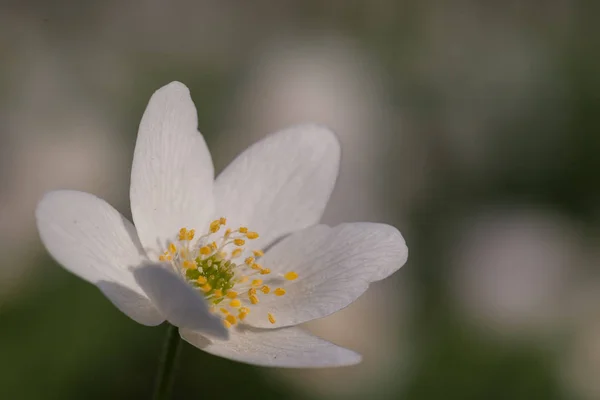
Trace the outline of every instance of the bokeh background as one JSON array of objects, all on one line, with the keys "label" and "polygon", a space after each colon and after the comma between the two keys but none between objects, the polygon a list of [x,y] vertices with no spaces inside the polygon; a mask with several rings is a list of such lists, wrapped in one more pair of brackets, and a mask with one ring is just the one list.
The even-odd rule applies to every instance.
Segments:
[{"label": "bokeh background", "polygon": [[364,362],[357,367],[321,370],[277,370],[257,368],[214,357],[185,344],[175,384],[176,399],[393,399],[600,400],[600,179],[600,40],[599,10],[593,1],[467,1],[417,0],[253,1],[22,1],[0,0],[0,357],[0,399],[144,399],[150,396],[165,329],[139,326],[116,310],[96,288],[74,277],[55,264],[41,246],[35,227],[33,209],[45,190],[65,188],[83,190],[105,198],[127,217],[129,174],[137,126],[152,91],[175,79],[189,86],[198,109],[200,130],[206,137],[218,171],[250,143],[289,124],[311,121],[329,125],[340,135],[343,152],[341,176],[324,219],[330,225],[345,221],[375,221],[393,224],[403,232],[410,248],[409,262],[390,279],[374,285],[357,303],[330,317],[307,325],[314,333],[363,353]]}]

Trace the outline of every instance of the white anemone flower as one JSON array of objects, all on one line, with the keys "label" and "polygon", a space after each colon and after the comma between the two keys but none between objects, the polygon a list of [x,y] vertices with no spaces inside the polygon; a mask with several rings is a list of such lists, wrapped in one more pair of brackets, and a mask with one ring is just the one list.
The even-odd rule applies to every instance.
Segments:
[{"label": "white anemone flower", "polygon": [[311,125],[290,128],[269,136],[245,150],[215,180],[212,160],[203,137],[197,130],[197,113],[187,88],[182,83],[174,82],[156,91],[150,100],[139,127],[131,175],[130,200],[134,225],[106,202],[90,194],[73,191],[56,191],[46,194],[37,207],[36,216],[41,239],[52,256],[69,271],[98,287],[119,310],[141,324],[154,326],[166,321],[179,328],[182,338],[206,352],[241,362],[264,366],[285,367],[323,367],[349,365],[360,362],[360,355],[305,332],[295,325],[326,316],[347,306],[365,292],[371,282],[386,278],[406,262],[408,251],[401,234],[388,224],[354,223],[330,227],[318,224],[336,180],[340,159],[339,143],[332,132],[322,127]]}]

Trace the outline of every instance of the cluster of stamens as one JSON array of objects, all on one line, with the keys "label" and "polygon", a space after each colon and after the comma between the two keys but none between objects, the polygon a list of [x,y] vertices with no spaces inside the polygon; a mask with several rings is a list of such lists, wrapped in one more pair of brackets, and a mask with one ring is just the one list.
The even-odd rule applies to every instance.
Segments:
[{"label": "cluster of stamens", "polygon": [[[244,247],[247,241],[257,239],[259,234],[242,226],[235,230],[227,229],[216,240],[212,237],[226,225],[225,217],[211,222],[208,233],[197,238],[194,229],[181,228],[178,235],[178,240],[170,243],[166,251],[159,256],[160,261],[168,262],[194,286],[198,288],[211,304],[210,308],[213,313],[221,313],[224,325],[228,328],[245,319],[250,312],[251,306],[260,303],[260,296],[268,295],[281,296],[286,295],[286,290],[281,287],[273,288],[268,284],[297,279],[298,275],[292,271],[282,274],[273,274],[270,269],[264,267],[258,262],[264,255],[263,250],[248,250]],[[274,315],[267,312],[267,318],[273,325],[276,321]]]}]

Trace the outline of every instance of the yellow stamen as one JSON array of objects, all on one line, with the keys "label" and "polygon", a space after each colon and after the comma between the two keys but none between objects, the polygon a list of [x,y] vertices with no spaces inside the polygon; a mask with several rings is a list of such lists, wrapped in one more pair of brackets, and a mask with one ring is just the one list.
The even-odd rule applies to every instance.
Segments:
[{"label": "yellow stamen", "polygon": [[231,326],[231,323],[226,320],[223,320],[223,324],[227,329],[231,328],[232,324]]},{"label": "yellow stamen", "polygon": [[263,281],[260,279],[254,279],[251,284],[253,285],[251,286],[258,286],[262,285]]},{"label": "yellow stamen", "polygon": [[252,264],[251,268],[255,270],[261,270],[262,268],[263,267],[259,264],[257,263],[253,263],[255,264]]},{"label": "yellow stamen", "polygon": [[239,248],[237,248],[233,250],[231,254],[231,258],[236,258],[240,256],[242,254],[243,250]]},{"label": "yellow stamen", "polygon": [[284,275],[284,279],[292,281],[298,278],[298,274],[296,272],[292,271],[288,272]]},{"label": "yellow stamen", "polygon": [[240,311],[238,315],[238,319],[240,320],[244,320],[248,314],[249,313],[242,312]]},{"label": "yellow stamen", "polygon": [[260,272],[260,274],[264,275],[272,273],[271,272],[271,270],[267,268],[263,269]]},{"label": "yellow stamen", "polygon": [[260,290],[265,294],[269,294],[270,292],[270,287],[268,285],[264,285]]},{"label": "yellow stamen", "polygon": [[225,320],[231,324],[231,325],[235,325],[237,322],[237,320],[235,316],[231,314],[228,314],[225,318]]},{"label": "yellow stamen", "polygon": [[211,244],[209,245],[212,250],[217,250],[218,247],[215,241],[211,242],[213,243],[209,243]]},{"label": "yellow stamen", "polygon": [[255,295],[250,295],[249,298],[252,304],[254,304],[254,305],[259,303],[259,300],[257,296]]},{"label": "yellow stamen", "polygon": [[201,290],[205,292],[209,292],[212,288],[210,284],[206,283],[206,284],[200,287]]},{"label": "yellow stamen", "polygon": [[227,221],[227,219],[223,217],[222,216],[219,220],[220,225],[226,225]]},{"label": "yellow stamen", "polygon": [[241,312],[246,313],[244,314],[248,314],[250,313],[250,309],[246,307],[242,307],[238,310]]},{"label": "yellow stamen", "polygon": [[276,290],[275,288],[274,294],[277,296],[282,296],[286,294],[286,293],[285,289],[281,288],[277,288]]},{"label": "yellow stamen", "polygon": [[159,257],[160,262],[161,261],[165,261],[167,260],[167,256],[163,254],[162,253]]},{"label": "yellow stamen", "polygon": [[232,307],[237,308],[241,306],[241,301],[239,299],[235,299],[233,300],[228,304]]},{"label": "yellow stamen", "polygon": [[254,295],[256,295],[257,291],[256,288],[250,288],[248,291],[249,296]]},{"label": "yellow stamen", "polygon": [[268,317],[269,321],[271,324],[275,324],[276,321],[273,315],[274,314],[268,313]]},{"label": "yellow stamen", "polygon": [[177,249],[175,245],[176,244],[171,243],[169,246],[169,251],[171,254],[175,254],[177,250]]},{"label": "yellow stamen", "polygon": [[186,239],[189,241],[193,240],[193,239],[195,235],[195,229],[192,229],[187,232]]},{"label": "yellow stamen", "polygon": [[199,276],[196,281],[201,285],[203,285],[207,283],[207,281],[206,277],[202,276]]},{"label": "yellow stamen", "polygon": [[220,229],[221,225],[219,220],[215,220],[211,222],[209,228],[211,232],[211,233],[215,233]]},{"label": "yellow stamen", "polygon": [[255,257],[260,257],[264,256],[264,252],[261,250],[254,250],[253,253]]},{"label": "yellow stamen", "polygon": [[231,299],[235,299],[238,295],[239,294],[235,291],[231,290],[229,290],[226,294],[227,297]]},{"label": "yellow stamen", "polygon": [[193,269],[197,268],[197,266],[195,262],[189,260],[185,260],[183,263],[183,267],[187,269]]},{"label": "yellow stamen", "polygon": [[245,243],[246,242],[242,239],[237,238],[239,239],[234,239],[234,244],[237,246],[243,246]]},{"label": "yellow stamen", "polygon": [[247,238],[251,240],[256,239],[260,236],[259,235],[257,232],[248,232],[246,235]]},{"label": "yellow stamen", "polygon": [[239,230],[239,232],[244,234],[248,232],[248,228],[246,227],[241,227],[237,230]]},{"label": "yellow stamen", "polygon": [[245,264],[247,264],[249,266],[253,264],[255,259],[252,257],[247,257],[245,260]]},{"label": "yellow stamen", "polygon": [[223,293],[221,289],[216,289],[214,292],[214,296],[217,297],[223,297]]},{"label": "yellow stamen", "polygon": [[229,313],[229,311],[225,308],[220,308],[220,310],[223,314],[228,315]]},{"label": "yellow stamen", "polygon": [[230,236],[232,232],[231,229],[226,229],[224,236],[226,239]]},{"label": "yellow stamen", "polygon": [[179,232],[179,240],[182,241],[186,239],[187,235],[187,229],[185,228],[181,228]]},{"label": "yellow stamen", "polygon": [[202,255],[208,255],[212,252],[211,248],[207,246],[204,246],[199,249],[201,250],[199,250]]}]

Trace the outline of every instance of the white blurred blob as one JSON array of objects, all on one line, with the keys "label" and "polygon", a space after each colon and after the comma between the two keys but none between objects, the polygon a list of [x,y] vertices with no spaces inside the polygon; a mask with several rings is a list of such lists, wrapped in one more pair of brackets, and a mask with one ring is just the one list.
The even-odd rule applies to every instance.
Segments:
[{"label": "white blurred blob", "polygon": [[0,297],[14,293],[21,283],[27,282],[27,275],[43,250],[37,235],[34,216],[35,206],[45,191],[59,189],[71,189],[87,191],[111,200],[125,186],[128,179],[126,163],[127,157],[122,151],[113,121],[107,119],[79,89],[59,55],[38,37],[32,35],[25,38],[27,45],[10,59],[9,74],[12,78],[8,85],[7,117],[1,127],[3,144],[0,148],[1,169],[0,174],[0,251],[3,255],[3,262],[0,268]]},{"label": "white blurred blob", "polygon": [[[391,126],[395,121],[389,116],[380,73],[362,52],[343,39],[331,37],[320,37],[302,42],[294,41],[282,41],[268,49],[259,59],[247,81],[236,95],[236,103],[231,115],[233,123],[228,133],[217,136],[217,144],[212,146],[218,170],[248,145],[270,133],[293,124],[312,122],[328,126],[338,134],[343,149],[340,176],[323,221],[333,225],[345,221],[389,221],[397,210],[398,204],[388,206],[386,190],[401,190],[407,206],[419,174],[410,173],[400,167],[408,161],[389,149],[392,137],[399,128]],[[375,285],[358,301],[344,310],[331,316],[308,324],[312,331],[328,339],[362,353],[365,360],[358,366],[333,370],[277,371],[291,382],[316,395],[360,398],[373,390],[384,393],[392,386],[398,383],[398,369],[401,358],[400,349],[403,345],[402,326],[406,316],[403,311],[408,295],[406,290],[398,287],[399,281],[397,277]],[[397,169],[395,184],[386,183],[386,173],[393,164]],[[417,153],[406,140],[402,151],[413,156]]]},{"label": "white blurred blob", "polygon": [[482,212],[466,220],[464,229],[449,240],[454,244],[451,257],[452,273],[450,284],[457,302],[466,317],[488,333],[514,337],[525,337],[529,334],[549,333],[558,326],[565,313],[565,303],[574,279],[574,271],[581,262],[580,234],[575,226],[567,219],[543,210],[499,208]]}]

